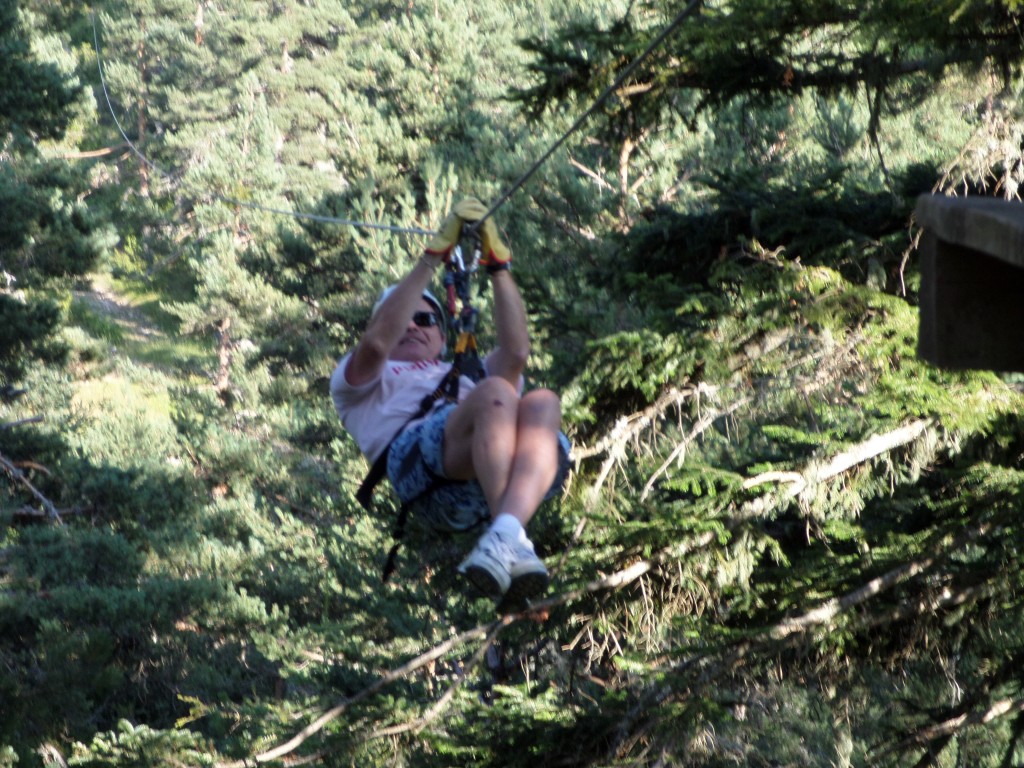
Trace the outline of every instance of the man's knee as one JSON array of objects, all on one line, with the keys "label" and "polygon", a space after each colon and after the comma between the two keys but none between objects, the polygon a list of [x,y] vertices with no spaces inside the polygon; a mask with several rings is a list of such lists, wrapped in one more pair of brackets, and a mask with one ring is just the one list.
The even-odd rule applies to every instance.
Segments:
[{"label": "man's knee", "polygon": [[478,429],[490,424],[505,422],[512,423],[516,417],[518,401],[518,394],[508,382],[499,378],[485,378],[460,402],[453,412],[446,431],[446,439],[458,440],[469,437]]},{"label": "man's knee", "polygon": [[560,397],[550,389],[536,389],[524,395],[520,402],[519,411],[520,418],[533,423],[547,423],[553,428],[558,428],[561,421],[561,404]]},{"label": "man's knee", "polygon": [[480,381],[469,396],[477,407],[492,407],[496,408],[515,407],[519,397],[516,391],[509,382],[499,377],[489,377]]},{"label": "man's knee", "polygon": [[560,409],[560,396],[555,392],[549,389],[543,388],[539,388],[531,391],[525,394],[522,399],[527,402],[534,403],[543,407],[554,407]]}]

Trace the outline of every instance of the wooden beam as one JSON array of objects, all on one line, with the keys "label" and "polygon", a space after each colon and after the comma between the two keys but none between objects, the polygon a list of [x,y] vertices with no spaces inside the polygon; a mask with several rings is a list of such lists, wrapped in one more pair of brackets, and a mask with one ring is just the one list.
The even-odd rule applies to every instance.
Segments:
[{"label": "wooden beam", "polygon": [[1024,371],[1024,206],[1021,202],[979,197],[958,198],[941,195],[924,195],[919,198],[916,209],[917,221],[924,230],[920,245],[921,269],[919,356],[935,365],[956,369],[982,369],[1000,371]]}]

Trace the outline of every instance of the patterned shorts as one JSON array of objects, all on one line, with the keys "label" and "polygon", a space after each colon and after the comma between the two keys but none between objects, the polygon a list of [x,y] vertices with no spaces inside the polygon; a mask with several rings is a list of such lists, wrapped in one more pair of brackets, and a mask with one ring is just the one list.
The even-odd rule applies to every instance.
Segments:
[{"label": "patterned shorts", "polygon": [[[444,431],[448,416],[455,407],[456,403],[449,403],[438,408],[422,421],[402,432],[393,443],[389,452],[387,466],[388,476],[400,499],[407,501],[420,495],[438,478],[444,478],[443,461]],[[490,512],[482,489],[477,481],[446,481],[415,506],[414,513],[431,528],[442,531],[464,531],[490,520]],[[566,436],[559,432],[559,465],[554,482],[544,498],[548,500],[561,490],[569,471],[569,442]]]}]

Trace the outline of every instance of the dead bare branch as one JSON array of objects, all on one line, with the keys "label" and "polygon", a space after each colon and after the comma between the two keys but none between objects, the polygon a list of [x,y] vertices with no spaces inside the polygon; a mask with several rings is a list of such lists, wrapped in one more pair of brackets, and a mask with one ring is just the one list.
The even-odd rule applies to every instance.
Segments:
[{"label": "dead bare branch", "polygon": [[831,599],[798,617],[786,618],[771,628],[768,633],[772,639],[781,640],[799,632],[803,632],[813,627],[828,624],[840,614],[929,569],[934,565],[936,558],[932,557],[906,563],[891,570],[843,596]]},{"label": "dead bare branch", "polygon": [[669,456],[648,480],[640,496],[641,501],[646,499],[657,480],[673,463],[681,462],[689,445],[714,424],[719,419],[730,415],[740,408],[750,402],[751,397],[743,397],[725,407],[706,414],[698,420],[684,438],[678,443]]},{"label": "dead bare branch", "polygon": [[874,614],[861,621],[861,626],[868,628],[891,625],[906,621],[911,618],[943,609],[952,608],[991,597],[997,590],[991,583],[954,591],[946,587],[936,594],[923,596],[916,600],[906,600],[896,607],[885,613]]},{"label": "dead bare branch", "polygon": [[574,158],[570,158],[569,163],[583,174],[594,181],[600,187],[610,191],[614,191],[615,187],[602,177],[598,172],[588,168]]},{"label": "dead bare branch", "polygon": [[42,416],[34,416],[16,421],[0,424],[0,429],[8,429],[29,424],[42,422],[45,418]]},{"label": "dead bare branch", "polygon": [[800,471],[774,471],[760,474],[744,481],[743,488],[748,489],[770,484],[786,484],[781,494],[767,493],[743,505],[740,517],[758,516],[781,502],[787,501],[799,496],[820,483],[830,480],[857,466],[918,440],[934,423],[928,419],[920,419],[881,435],[873,435],[866,440],[833,457],[823,464],[812,464]]},{"label": "dead bare branch", "polygon": [[993,702],[986,708],[960,714],[920,729],[886,752],[890,754],[915,746],[924,746],[954,736],[972,726],[983,725],[1003,717],[1024,712],[1024,699],[1013,699],[1007,698]]},{"label": "dead bare branch", "polygon": [[916,441],[932,424],[931,419],[920,419],[882,435],[873,435],[865,441],[834,457],[827,464],[808,473],[808,479],[812,482],[820,482],[837,476],[855,466]]},{"label": "dead bare branch", "polygon": [[22,485],[39,501],[43,508],[46,519],[62,523],[61,514],[54,504],[31,483],[19,467],[0,453],[0,466],[16,481]]},{"label": "dead bare branch", "polygon": [[123,151],[129,148],[127,144],[119,144],[94,150],[70,152],[64,153],[60,155],[61,159],[71,160],[80,159],[91,159],[105,156]]},{"label": "dead bare branch", "polygon": [[501,632],[508,625],[502,622],[495,622],[491,631],[477,650],[463,672],[448,688],[435,704],[422,716],[411,721],[376,731],[369,738],[379,738],[409,732],[419,733],[438,717],[442,713],[466,679],[469,671],[477,667],[483,660],[489,648],[494,644]]},{"label": "dead bare branch", "polygon": [[704,384],[693,387],[687,387],[683,389],[673,388],[662,395],[651,405],[641,411],[619,419],[609,433],[592,447],[573,451],[577,463],[583,459],[603,453],[607,454],[596,479],[588,492],[591,505],[596,501],[605,482],[613,469],[625,459],[627,445],[634,440],[646,429],[657,423],[670,408],[677,407],[691,397],[698,394],[714,394],[717,390]]},{"label": "dead bare branch", "polygon": [[[52,519],[52,514],[45,510],[37,509],[29,505],[25,505],[14,511],[13,515],[15,519],[30,520]],[[62,520],[65,517],[72,515],[82,514],[83,510],[78,507],[56,509],[57,518]]]},{"label": "dead bare branch", "polygon": [[573,457],[578,461],[608,452],[627,440],[639,433],[672,407],[677,406],[696,394],[699,390],[706,393],[713,393],[716,389],[701,384],[699,387],[671,388],[663,394],[651,405],[639,412],[620,418],[610,432],[591,447],[574,448]]},{"label": "dead bare branch", "polygon": [[496,626],[511,624],[517,618],[509,614],[487,625],[475,627],[434,647],[399,667],[388,672],[371,685],[358,693],[345,699],[322,713],[319,717],[288,741],[248,760],[217,764],[217,768],[246,768],[252,764],[267,763],[278,759],[292,752],[342,714],[351,706],[367,698],[393,682],[406,677],[413,672],[442,657],[453,649],[479,638],[489,636]]}]

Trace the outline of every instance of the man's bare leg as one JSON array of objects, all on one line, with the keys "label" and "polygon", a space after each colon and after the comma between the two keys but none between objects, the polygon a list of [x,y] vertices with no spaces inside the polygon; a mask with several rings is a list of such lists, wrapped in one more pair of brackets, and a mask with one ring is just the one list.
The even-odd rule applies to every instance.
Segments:
[{"label": "man's bare leg", "polygon": [[520,603],[544,591],[548,582],[548,573],[524,530],[555,479],[558,462],[558,431],[560,423],[560,404],[558,396],[549,390],[536,390],[520,398],[508,383],[500,379],[484,380],[449,416],[445,432],[445,468],[447,476],[457,479],[477,479],[484,491],[493,519],[491,526],[459,569],[484,592],[495,597],[504,596],[506,603]]}]

